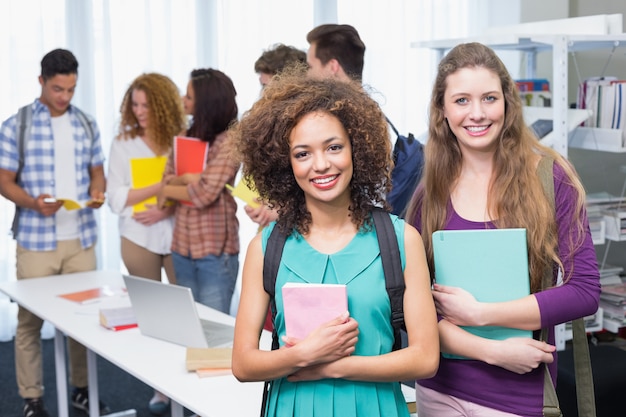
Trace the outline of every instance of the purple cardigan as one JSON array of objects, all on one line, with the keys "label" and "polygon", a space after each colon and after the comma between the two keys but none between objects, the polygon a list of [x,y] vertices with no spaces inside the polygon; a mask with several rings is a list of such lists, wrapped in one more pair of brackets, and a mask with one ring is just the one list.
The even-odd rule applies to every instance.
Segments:
[{"label": "purple cardigan", "polygon": [[[577,232],[570,226],[577,197],[575,189],[568,183],[566,175],[562,168],[555,162],[553,171],[554,177],[556,212],[559,240],[559,255],[565,267],[565,276],[572,275],[567,283],[535,294],[540,310],[542,327],[550,327],[549,342],[554,343],[554,325],[595,313],[598,307],[600,288],[597,260],[590,233],[586,213],[582,213],[586,234],[584,242],[573,254],[573,265],[569,253],[571,236]],[[542,416],[543,396],[543,366],[526,374],[520,375],[481,361],[471,360],[458,360],[441,357],[438,373],[432,378],[416,381],[419,385],[494,409],[525,416]],[[462,219],[449,204],[451,215],[445,229],[481,229],[486,227],[485,222],[474,222]],[[553,380],[556,379],[557,365],[555,352],[555,360],[549,367]],[[421,231],[419,219],[421,210],[413,221],[413,224]]]}]

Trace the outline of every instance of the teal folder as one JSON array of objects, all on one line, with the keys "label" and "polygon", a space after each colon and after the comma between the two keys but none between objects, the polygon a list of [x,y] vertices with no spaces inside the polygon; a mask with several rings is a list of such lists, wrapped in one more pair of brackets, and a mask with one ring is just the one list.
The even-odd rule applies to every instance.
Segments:
[{"label": "teal folder", "polygon": [[[500,302],[518,299],[530,294],[530,285],[526,233],[526,229],[516,228],[512,229],[446,230],[435,231],[432,236],[434,257],[435,279],[438,284],[460,287],[468,291],[480,302]],[[463,326],[464,329],[478,336],[491,339],[502,340],[512,337],[532,337],[532,331],[494,326],[475,327],[471,326]],[[444,354],[445,357],[460,358],[459,356]]]}]

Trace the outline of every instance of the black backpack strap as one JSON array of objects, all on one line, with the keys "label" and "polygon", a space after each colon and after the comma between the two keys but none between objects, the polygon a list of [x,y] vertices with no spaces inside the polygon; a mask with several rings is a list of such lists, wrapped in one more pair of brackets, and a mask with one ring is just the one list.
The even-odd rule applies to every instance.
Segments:
[{"label": "black backpack strap", "polygon": [[381,259],[385,276],[386,288],[390,300],[391,308],[391,323],[394,330],[394,343],[393,350],[398,350],[401,346],[401,331],[404,327],[403,301],[405,286],[402,268],[399,248],[396,235],[391,219],[388,213],[378,209],[372,210],[372,216],[376,230],[381,255]]},{"label": "black backpack strap", "polygon": [[[275,224],[266,244],[263,269],[263,283],[264,289],[270,296],[270,309],[272,318],[272,322],[274,322],[276,315],[275,290],[276,280],[284,246],[287,236],[280,231],[277,225]],[[265,416],[267,411],[267,402],[271,386],[271,381],[265,381],[264,385],[260,417]],[[279,348],[278,336],[277,331],[275,326],[273,326],[272,335],[272,351]]]},{"label": "black backpack strap", "polygon": [[[282,255],[283,250],[287,236],[280,231],[277,225],[275,225],[267,241],[264,259],[263,272],[263,281],[264,289],[270,296],[270,306],[272,317],[272,321],[274,321],[276,315],[275,292],[276,279]],[[279,348],[277,332],[274,326],[273,333],[272,350]]]}]

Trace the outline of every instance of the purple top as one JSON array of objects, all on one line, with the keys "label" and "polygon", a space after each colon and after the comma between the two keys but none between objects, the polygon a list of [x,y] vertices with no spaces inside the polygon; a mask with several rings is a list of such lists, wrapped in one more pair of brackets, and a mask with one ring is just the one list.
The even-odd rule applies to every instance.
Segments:
[{"label": "purple top", "polygon": [[[535,294],[541,314],[541,326],[550,328],[548,342],[554,344],[554,325],[595,313],[598,307],[600,288],[597,260],[585,210],[583,217],[586,233],[583,245],[570,255],[570,234],[577,242],[576,229],[570,226],[577,198],[576,190],[569,184],[564,169],[555,163],[553,171],[554,177],[556,215],[559,240],[559,256],[565,268],[564,276],[571,276],[567,283]],[[452,359],[441,357],[438,372],[433,378],[416,381],[419,385],[481,405],[506,412],[520,415],[541,417],[543,404],[543,366],[538,368],[527,374],[520,375],[481,361]],[[494,228],[493,224],[469,221],[460,217],[449,203],[450,218],[444,229],[453,230]],[[555,360],[549,367],[553,380],[556,379],[557,365],[555,352]],[[421,231],[419,210],[413,224]]]}]

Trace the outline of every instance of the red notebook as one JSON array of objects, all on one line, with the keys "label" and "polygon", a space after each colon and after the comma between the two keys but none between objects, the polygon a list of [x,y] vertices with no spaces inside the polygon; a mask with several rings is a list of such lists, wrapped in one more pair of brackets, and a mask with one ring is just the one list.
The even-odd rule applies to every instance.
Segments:
[{"label": "red notebook", "polygon": [[209,143],[196,138],[177,136],[174,142],[175,172],[177,176],[187,173],[200,173],[205,169],[208,153]]},{"label": "red notebook", "polygon": [[[174,160],[176,177],[188,173],[200,173],[204,171],[208,155],[209,143],[196,138],[180,136],[176,136],[174,140]],[[185,201],[181,201],[182,204],[191,205],[191,202]]]},{"label": "red notebook", "polygon": [[312,331],[322,324],[334,319],[348,311],[347,292],[346,286],[342,284],[320,284],[298,283],[286,283],[282,288],[283,301],[286,331],[287,336],[302,340]]}]

